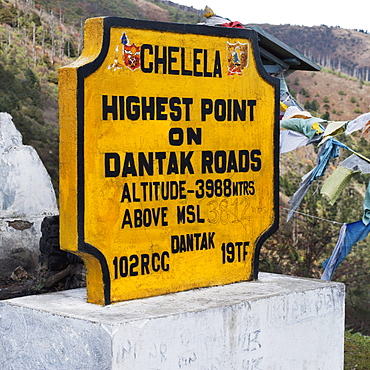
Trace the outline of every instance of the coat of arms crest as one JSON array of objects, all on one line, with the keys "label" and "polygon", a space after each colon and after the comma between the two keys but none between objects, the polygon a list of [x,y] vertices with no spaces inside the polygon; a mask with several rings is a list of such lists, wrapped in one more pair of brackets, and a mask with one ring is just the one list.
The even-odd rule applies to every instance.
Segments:
[{"label": "coat of arms crest", "polygon": [[134,71],[140,68],[140,53],[141,49],[140,46],[135,45],[134,43],[130,45],[127,36],[124,31],[121,37],[121,44],[117,45],[115,51],[114,62],[109,65],[108,69],[111,69],[115,70],[120,69],[126,66],[128,68]]},{"label": "coat of arms crest", "polygon": [[242,70],[248,66],[249,43],[239,43],[241,42],[231,43],[227,42],[227,49],[228,71],[228,75],[242,75]]}]

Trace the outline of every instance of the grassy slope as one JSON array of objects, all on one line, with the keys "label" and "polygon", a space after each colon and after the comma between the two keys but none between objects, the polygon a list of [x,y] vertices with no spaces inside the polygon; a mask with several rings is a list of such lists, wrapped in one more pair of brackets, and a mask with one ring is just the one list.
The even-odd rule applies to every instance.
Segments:
[{"label": "grassy slope", "polygon": [[345,353],[344,370],[370,370],[370,336],[363,336],[358,333],[353,333],[349,331],[345,333]]}]

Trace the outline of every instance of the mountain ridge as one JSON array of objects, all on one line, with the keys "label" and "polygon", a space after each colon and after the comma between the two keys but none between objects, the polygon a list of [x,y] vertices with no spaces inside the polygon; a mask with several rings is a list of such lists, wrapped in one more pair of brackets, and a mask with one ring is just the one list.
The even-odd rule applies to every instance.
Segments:
[{"label": "mountain ridge", "polygon": [[370,50],[370,34],[362,31],[345,29],[338,27],[329,27],[324,25],[311,27],[305,26],[275,25],[267,24],[249,24],[256,25],[272,35],[295,49],[313,61],[327,68],[336,70],[354,77],[368,81],[370,77],[370,61],[368,57]]}]

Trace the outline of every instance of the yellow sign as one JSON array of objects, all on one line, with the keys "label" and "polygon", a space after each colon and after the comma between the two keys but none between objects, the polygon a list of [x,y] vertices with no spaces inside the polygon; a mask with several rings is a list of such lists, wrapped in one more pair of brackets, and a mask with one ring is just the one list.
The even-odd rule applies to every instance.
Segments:
[{"label": "yellow sign", "polygon": [[83,257],[87,270],[87,291],[89,303],[104,304],[202,287],[225,284],[257,278],[259,250],[263,242],[277,227],[277,186],[279,83],[265,72],[258,55],[257,35],[251,30],[138,21],[109,17],[89,19],[85,24],[84,51],[76,62],[60,70],[60,193],[61,247]]}]

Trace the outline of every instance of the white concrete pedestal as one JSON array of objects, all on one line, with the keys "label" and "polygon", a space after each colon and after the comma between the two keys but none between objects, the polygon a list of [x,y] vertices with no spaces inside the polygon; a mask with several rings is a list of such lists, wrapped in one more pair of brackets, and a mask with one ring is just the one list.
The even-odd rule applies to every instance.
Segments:
[{"label": "white concrete pedestal", "polygon": [[177,369],[216,370],[311,370],[335,370],[343,368],[344,336],[344,284],[261,273],[258,281],[233,284],[219,287],[205,288],[150,298],[124,302],[104,307],[86,303],[85,289],[78,289],[43,295],[22,297],[0,302],[0,368],[4,370],[12,369],[73,370],[82,369],[173,370]]}]

